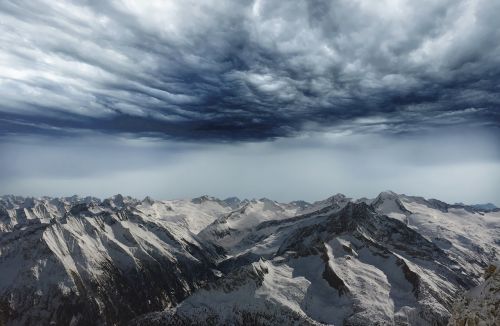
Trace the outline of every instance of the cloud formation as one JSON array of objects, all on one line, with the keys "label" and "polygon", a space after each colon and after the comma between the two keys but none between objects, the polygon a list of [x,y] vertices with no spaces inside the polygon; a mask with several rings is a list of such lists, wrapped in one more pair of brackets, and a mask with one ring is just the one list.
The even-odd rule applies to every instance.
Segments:
[{"label": "cloud formation", "polygon": [[354,133],[398,134],[459,125],[500,127],[500,42],[499,2],[484,0],[452,0],[430,1],[390,0],[378,1],[362,0],[244,1],[208,0],[160,1],[125,0],[101,1],[94,0],[54,1],[4,0],[0,5],[0,134],[68,134],[91,131],[159,137],[171,139],[228,141],[261,140],[298,135],[311,130],[344,130]]},{"label": "cloud formation", "polygon": [[141,198],[147,195],[157,199],[188,198],[207,194],[223,198],[233,196],[244,198],[257,198],[266,197],[281,201],[288,201],[300,199],[311,201],[323,199],[340,192],[353,197],[375,197],[380,191],[390,189],[396,192],[435,198],[452,203],[457,202],[475,203],[492,202],[500,206],[500,153],[497,140],[493,135],[482,132],[440,131],[428,136],[390,137],[375,135],[347,135],[335,133],[310,133],[295,137],[263,142],[195,144],[161,139],[155,141],[150,138],[134,139],[106,135],[71,138],[21,136],[1,144],[0,167],[0,194],[7,193],[41,196],[93,195],[103,198],[119,193]]}]

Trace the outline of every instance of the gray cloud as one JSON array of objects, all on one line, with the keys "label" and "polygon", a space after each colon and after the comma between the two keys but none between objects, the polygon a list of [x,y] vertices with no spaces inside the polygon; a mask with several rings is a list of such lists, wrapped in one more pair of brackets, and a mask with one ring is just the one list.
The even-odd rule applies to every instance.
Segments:
[{"label": "gray cloud", "polygon": [[500,22],[495,15],[500,9],[500,2],[487,0],[397,1],[221,1],[16,1],[0,2],[0,129],[2,134],[77,134],[90,131],[190,140],[261,140],[327,129],[357,133],[402,134],[452,126],[485,127],[496,129],[500,126],[499,103],[500,59]]},{"label": "gray cloud", "polygon": [[283,201],[299,199],[320,200],[340,191],[352,197],[375,197],[381,190],[390,189],[402,193],[438,198],[445,201],[474,203],[489,201],[500,205],[500,152],[495,135],[482,132],[465,132],[461,130],[439,130],[431,134],[408,137],[393,137],[332,132],[308,132],[299,137],[285,138],[270,142],[250,142],[235,144],[197,144],[159,140],[115,137],[94,134],[74,139],[26,136],[4,139],[0,144],[0,193],[64,196],[74,194],[106,197],[120,192],[142,198],[149,195],[159,199],[190,197],[206,194],[222,197],[233,196],[252,198],[267,197]]}]

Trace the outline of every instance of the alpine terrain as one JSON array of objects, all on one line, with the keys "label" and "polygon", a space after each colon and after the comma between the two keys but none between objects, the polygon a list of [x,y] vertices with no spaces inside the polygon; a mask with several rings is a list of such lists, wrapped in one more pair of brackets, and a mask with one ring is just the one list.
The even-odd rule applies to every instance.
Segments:
[{"label": "alpine terrain", "polygon": [[499,325],[500,308],[498,260],[500,256],[500,210],[493,205],[473,205],[455,204],[385,191],[373,199],[351,199],[341,194],[313,203],[302,201],[281,203],[268,199],[241,200],[234,197],[223,200],[207,196],[186,200],[140,200],[119,195],[103,200],[91,197],[36,198],[7,195],[0,197],[0,325],[348,325]]}]

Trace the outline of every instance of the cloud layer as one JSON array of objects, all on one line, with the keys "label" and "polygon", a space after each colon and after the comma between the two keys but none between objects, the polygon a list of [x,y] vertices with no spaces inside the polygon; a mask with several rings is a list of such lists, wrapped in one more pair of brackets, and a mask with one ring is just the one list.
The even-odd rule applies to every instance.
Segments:
[{"label": "cloud layer", "polygon": [[451,203],[458,202],[475,203],[492,202],[500,206],[500,154],[497,138],[481,132],[465,132],[461,131],[437,132],[431,136],[391,137],[376,135],[346,135],[335,133],[312,133],[296,138],[287,138],[265,142],[197,144],[160,140],[99,136],[72,138],[37,137],[25,136],[12,139],[1,147],[0,166],[0,192],[40,196],[94,195],[102,198],[120,193],[142,198],[148,195],[158,199],[187,198],[207,194],[223,198],[233,196],[244,198],[257,198],[266,197],[282,201],[301,199],[311,201],[323,199],[339,192],[355,197],[375,197],[380,191],[390,189],[397,192],[440,199]]},{"label": "cloud layer", "polygon": [[500,81],[500,34],[500,2],[484,0],[405,1],[401,0],[367,1],[336,0],[282,1],[260,0],[253,1],[195,0],[173,1],[112,0],[38,1],[6,0],[0,3],[0,134],[70,134],[95,131],[113,134],[128,134],[195,141],[202,140],[228,141],[257,140],[296,136],[308,131],[329,130],[363,133],[397,134],[430,130],[444,126],[500,127]]}]

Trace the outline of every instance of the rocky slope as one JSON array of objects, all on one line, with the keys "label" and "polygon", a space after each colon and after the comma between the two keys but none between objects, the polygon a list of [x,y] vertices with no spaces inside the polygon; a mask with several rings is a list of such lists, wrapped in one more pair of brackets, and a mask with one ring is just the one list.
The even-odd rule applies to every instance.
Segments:
[{"label": "rocky slope", "polygon": [[500,254],[500,212],[459,204],[451,205],[435,200],[384,192],[373,199],[353,200],[339,194],[315,203],[302,202],[280,203],[264,198],[257,200],[221,199],[205,196],[190,200],[156,201],[150,198],[139,200],[118,195],[102,201],[95,198],[29,198],[2,196],[0,202],[0,325],[70,324],[75,325],[129,323],[133,325],[274,325],[279,324],[328,325],[447,325],[452,311],[455,296],[480,284],[483,269]]},{"label": "rocky slope", "polygon": [[[95,199],[66,198],[66,199],[3,197],[0,203],[0,222],[0,321],[10,324],[30,325],[54,323],[58,325],[73,324],[103,324],[122,323],[140,314],[177,304],[198,287],[214,277],[214,262],[218,255],[217,249],[200,242],[186,226],[189,221],[179,220],[183,212],[174,214],[171,205],[116,196],[101,202]],[[200,208],[198,215],[207,214]]]},{"label": "rocky slope", "polygon": [[[399,220],[377,213],[375,208],[365,203],[348,203],[342,208],[333,206],[330,210],[321,209],[315,213],[278,221],[274,223],[264,222],[253,230],[260,234],[251,245],[248,239],[243,240],[248,248],[237,257],[232,257],[218,266],[228,274],[221,279],[196,292],[177,307],[140,318],[136,324],[151,324],[168,325],[175,322],[182,324],[223,324],[230,321],[244,326],[246,316],[258,317],[258,324],[273,325],[286,317],[288,323],[351,325],[393,324],[400,325],[445,325],[449,318],[454,296],[475,284],[476,280],[442,249]],[[280,312],[278,320],[270,307]],[[266,228],[273,231],[265,232]]]},{"label": "rocky slope", "polygon": [[486,270],[484,276],[485,280],[478,286],[465,293],[454,305],[451,317],[449,323],[450,326],[462,326],[466,325],[470,326],[481,325],[500,325],[500,260],[489,266]]}]

